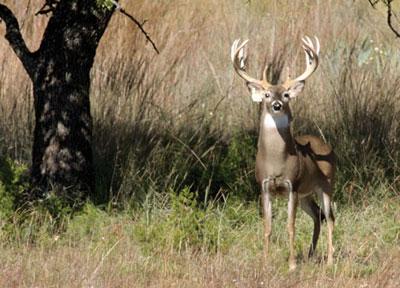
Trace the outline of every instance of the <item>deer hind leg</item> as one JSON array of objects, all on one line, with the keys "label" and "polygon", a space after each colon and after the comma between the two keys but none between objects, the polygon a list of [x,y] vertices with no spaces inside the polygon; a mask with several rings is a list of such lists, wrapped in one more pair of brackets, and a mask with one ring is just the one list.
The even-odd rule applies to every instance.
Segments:
[{"label": "deer hind leg", "polygon": [[261,201],[262,199],[262,204],[264,227],[264,264],[267,265],[269,260],[268,254],[271,231],[272,214],[272,210],[271,195],[269,189],[269,179],[265,179],[262,183],[262,194]]},{"label": "deer hind leg", "polygon": [[296,263],[294,246],[295,230],[295,222],[296,210],[298,202],[298,196],[296,191],[293,191],[290,181],[286,180],[285,181],[287,185],[289,194],[288,209],[288,223],[289,245],[290,254],[289,259],[289,269],[293,271],[296,267]]},{"label": "deer hind leg", "polygon": [[310,247],[308,255],[308,258],[311,258],[313,256],[318,240],[320,232],[321,223],[325,218],[325,217],[319,206],[317,205],[312,196],[308,196],[308,197],[301,199],[300,200],[300,204],[302,209],[313,219],[314,225],[314,229],[311,246]]},{"label": "deer hind leg", "polygon": [[334,220],[335,220],[331,206],[332,188],[331,184],[325,184],[327,185],[322,185],[322,187],[318,188],[318,196],[321,202],[321,205],[324,213],[327,219],[328,233],[328,254],[327,265],[329,266],[333,264],[333,254],[334,250],[333,245],[333,239]]}]

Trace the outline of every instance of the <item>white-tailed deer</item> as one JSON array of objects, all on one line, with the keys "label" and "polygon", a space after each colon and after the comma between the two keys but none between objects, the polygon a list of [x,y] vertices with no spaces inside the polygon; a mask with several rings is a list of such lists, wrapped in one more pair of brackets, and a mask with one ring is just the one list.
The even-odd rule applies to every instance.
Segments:
[{"label": "white-tailed deer", "polygon": [[[312,241],[309,253],[309,258],[313,255],[320,232],[320,224],[325,218],[328,226],[328,265],[333,264],[333,252],[332,237],[334,222],[334,218],[331,206],[331,201],[336,162],[333,151],[325,142],[313,136],[306,136],[294,137],[292,133],[292,117],[289,104],[290,99],[299,95],[303,90],[306,80],[316,69],[318,65],[318,57],[320,46],[317,37],[315,48],[309,37],[303,39],[303,48],[306,55],[306,69],[304,73],[291,81],[288,69],[285,83],[281,85],[273,85],[267,82],[267,65],[263,73],[263,80],[257,80],[248,75],[246,71],[247,56],[246,41],[239,45],[239,39],[232,44],[231,56],[235,70],[239,76],[245,80],[254,102],[261,102],[262,110],[255,171],[257,181],[260,185],[262,193],[262,207],[264,218],[264,250],[266,263],[268,260],[268,253],[271,230],[272,207],[270,199],[274,196],[288,196],[288,227],[290,251],[289,262],[289,269],[295,269],[296,263],[294,249],[295,225],[295,215],[298,202],[302,208],[314,220],[314,229]],[[316,190],[322,206],[322,211],[315,202],[313,196],[314,189]]]}]

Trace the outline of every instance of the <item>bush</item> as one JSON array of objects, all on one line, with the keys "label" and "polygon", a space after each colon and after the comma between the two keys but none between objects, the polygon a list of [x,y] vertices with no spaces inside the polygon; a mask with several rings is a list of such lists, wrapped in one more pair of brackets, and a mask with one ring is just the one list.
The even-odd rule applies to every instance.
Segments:
[{"label": "bush", "polygon": [[197,201],[198,196],[188,186],[178,192],[171,189],[169,191],[169,199],[167,207],[154,207],[154,203],[148,206],[148,209],[143,209],[136,214],[140,220],[134,227],[134,236],[149,253],[165,248],[178,251],[195,250],[201,250],[225,252],[233,245],[237,235],[231,231],[237,230],[239,234],[242,227],[252,227],[259,219],[258,208],[257,201],[250,210],[238,197],[224,198],[217,203],[209,202],[205,206]]},{"label": "bush", "polygon": [[0,157],[0,227],[4,227],[9,221],[18,205],[23,197],[23,192],[28,188],[29,184],[28,180],[27,167],[24,165],[18,165],[11,159],[7,157]]}]

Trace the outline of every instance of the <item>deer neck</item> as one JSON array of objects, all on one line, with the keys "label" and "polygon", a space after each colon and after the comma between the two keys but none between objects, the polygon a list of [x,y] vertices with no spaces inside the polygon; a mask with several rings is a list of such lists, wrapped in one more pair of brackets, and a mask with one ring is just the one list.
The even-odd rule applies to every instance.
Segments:
[{"label": "deer neck", "polygon": [[292,128],[290,110],[288,113],[276,116],[270,113],[263,113],[261,118],[259,139],[258,140],[258,149],[256,163],[256,178],[260,181],[267,178],[279,178],[294,181],[297,174],[297,167],[298,159],[295,147],[295,142],[292,133]]},{"label": "deer neck", "polygon": [[289,154],[295,153],[295,143],[294,138],[292,134],[292,124],[291,122],[292,118],[289,110],[287,114],[276,115],[266,112],[263,113],[261,118],[259,139],[258,144],[260,152],[262,152],[269,156],[285,157]]}]

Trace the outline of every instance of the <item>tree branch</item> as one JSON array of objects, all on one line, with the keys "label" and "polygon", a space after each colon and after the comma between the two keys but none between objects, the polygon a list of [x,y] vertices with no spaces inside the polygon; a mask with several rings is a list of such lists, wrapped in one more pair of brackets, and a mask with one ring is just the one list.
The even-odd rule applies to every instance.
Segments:
[{"label": "tree branch", "polygon": [[375,5],[381,0],[373,0],[375,1],[371,0],[368,0],[371,6],[375,9]]},{"label": "tree branch", "polygon": [[111,0],[111,1],[114,5],[118,11],[119,11],[133,21],[145,36],[147,41],[148,41],[152,44],[153,48],[157,53],[157,54],[161,54],[160,53],[154,42],[153,42],[151,38],[148,34],[144,29],[143,26],[146,21],[146,20],[141,24],[140,22],[131,15],[124,10],[115,0]]},{"label": "tree branch", "polygon": [[59,2],[54,0],[46,0],[44,5],[42,7],[35,15],[40,15],[38,14],[46,15],[50,13],[53,13],[56,7]]},{"label": "tree branch", "polygon": [[387,21],[388,25],[392,31],[396,36],[398,38],[400,38],[400,34],[392,25],[391,19],[392,15],[392,11],[391,2],[394,0],[388,0],[387,3]]},{"label": "tree branch", "polygon": [[391,3],[395,0],[385,0],[387,1],[379,0],[368,0],[372,8],[376,9],[376,7],[375,6],[380,2],[384,4],[387,8],[387,23],[389,27],[398,39],[399,37],[400,39],[400,33],[394,28],[391,19],[392,21],[392,15],[393,15]]},{"label": "tree branch", "polygon": [[33,70],[35,63],[34,58],[33,60],[32,54],[27,47],[25,42],[21,34],[18,22],[15,16],[11,10],[7,6],[0,4],[0,21],[4,20],[6,27],[6,32],[5,37],[8,41],[10,45],[13,49],[15,53],[21,61],[25,69],[30,76],[32,76]]}]

